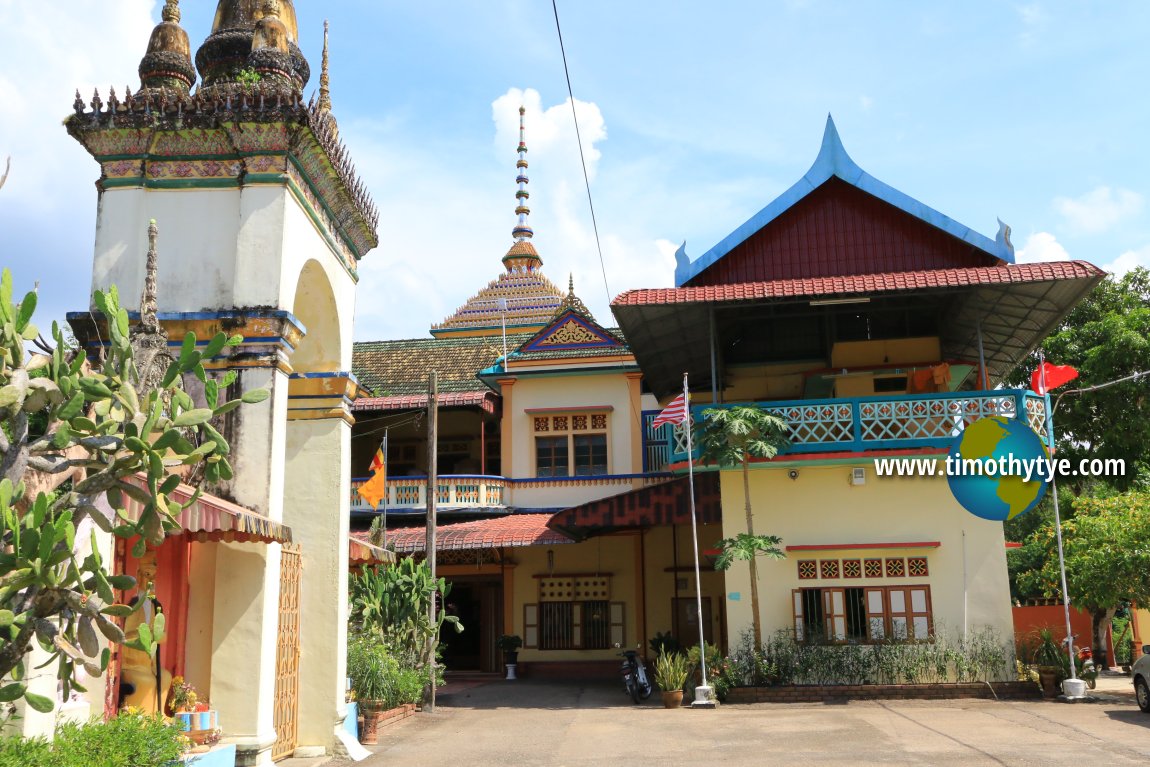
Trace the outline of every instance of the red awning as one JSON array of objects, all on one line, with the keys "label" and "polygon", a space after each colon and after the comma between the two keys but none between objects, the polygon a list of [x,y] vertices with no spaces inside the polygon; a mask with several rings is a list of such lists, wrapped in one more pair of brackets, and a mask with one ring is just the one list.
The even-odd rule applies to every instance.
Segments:
[{"label": "red awning", "polygon": [[[238,541],[291,543],[292,533],[290,527],[231,502],[207,493],[201,493],[200,497],[175,517],[183,532],[198,541]],[[181,483],[169,496],[173,500],[186,505],[194,495],[195,488]],[[125,508],[130,517],[137,518],[142,508],[140,502],[125,494]],[[133,483],[146,488],[146,481],[138,476],[132,478]]]},{"label": "red awning", "polygon": [[[644,528],[662,525],[690,524],[689,477],[680,477],[668,481],[585,503],[558,513],[552,517],[549,526],[579,540],[610,530]],[[721,523],[722,513],[718,472],[705,472],[695,476],[695,504],[697,521],[701,524]]]},{"label": "red awning", "polygon": [[[360,398],[354,401],[352,407],[353,411],[376,411],[422,409],[427,407],[428,397],[425,393],[414,395],[396,395]],[[469,391],[465,392],[450,392],[439,394],[437,398],[440,407],[477,407],[489,413],[494,413],[497,396],[492,391]]]},{"label": "red awning", "polygon": [[[436,551],[468,550],[569,544],[575,542],[559,532],[548,528],[549,514],[514,514],[506,516],[440,525],[437,530]],[[425,551],[426,531],[424,527],[409,527],[390,531],[387,535],[387,547],[398,553],[411,553]],[[360,541],[366,540],[368,534],[364,532],[352,532],[353,538]]]},{"label": "red awning", "polygon": [[396,560],[394,552],[374,545],[366,540],[366,533],[362,539],[352,534],[349,537],[349,565],[356,566],[379,564],[394,564]]}]

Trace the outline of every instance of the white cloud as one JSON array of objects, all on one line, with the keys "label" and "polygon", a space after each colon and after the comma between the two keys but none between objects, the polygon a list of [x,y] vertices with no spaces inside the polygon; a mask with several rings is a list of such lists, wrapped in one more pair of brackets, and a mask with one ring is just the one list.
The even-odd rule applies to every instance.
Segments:
[{"label": "white cloud", "polygon": [[137,68],[158,17],[156,0],[77,0],[67,3],[0,1],[0,46],[6,62],[0,77],[0,165],[11,155],[11,173],[0,195],[0,262],[12,269],[17,291],[30,289],[33,282],[40,281],[40,307],[36,323],[45,330],[53,319],[62,320],[66,311],[87,308],[96,202],[93,185],[100,172],[96,163],[63,129],[62,120],[71,112],[76,88],[87,102],[97,85],[105,102],[111,82],[122,95],[125,82],[138,85]]},{"label": "white cloud", "polygon": [[1053,234],[1046,232],[1038,232],[1028,236],[1026,241],[1022,247],[1015,251],[1016,263],[1028,263],[1070,260],[1070,256]]},{"label": "white cloud", "polygon": [[1142,209],[1143,199],[1141,195],[1133,191],[1121,188],[1113,190],[1107,186],[1100,186],[1077,198],[1058,197],[1054,201],[1054,208],[1062,215],[1070,229],[1077,233],[1095,234],[1107,231],[1123,219],[1136,214]]},{"label": "white cloud", "polygon": [[1150,268],[1150,244],[1140,248],[1123,252],[1111,262],[1102,266],[1103,270],[1120,276],[1138,267]]}]

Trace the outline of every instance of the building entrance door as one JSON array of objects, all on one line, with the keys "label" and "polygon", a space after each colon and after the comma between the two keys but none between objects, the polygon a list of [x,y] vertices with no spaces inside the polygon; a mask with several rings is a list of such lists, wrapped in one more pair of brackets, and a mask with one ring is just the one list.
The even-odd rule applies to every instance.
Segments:
[{"label": "building entrance door", "polygon": [[470,576],[449,576],[452,587],[444,606],[446,613],[458,617],[465,630],[460,634],[446,624],[440,634],[440,641],[443,646],[443,661],[449,671],[496,672],[502,671],[502,663],[496,643],[502,624],[502,585],[498,578]]}]

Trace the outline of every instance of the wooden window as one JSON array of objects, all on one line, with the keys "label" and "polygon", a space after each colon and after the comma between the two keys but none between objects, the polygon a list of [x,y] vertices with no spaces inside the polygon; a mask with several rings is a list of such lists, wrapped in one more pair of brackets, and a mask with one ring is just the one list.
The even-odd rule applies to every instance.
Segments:
[{"label": "wooden window", "polygon": [[888,639],[916,641],[929,641],[933,631],[930,592],[928,585],[897,587],[833,588],[816,588],[796,589],[792,591],[793,622],[796,639],[801,641],[807,638],[822,637],[831,642],[876,642]]},{"label": "wooden window", "polygon": [[536,477],[599,476],[609,474],[609,453],[607,429],[607,414],[535,416],[533,420],[536,437]]},{"label": "wooden window", "polygon": [[886,577],[903,577],[905,574],[905,560],[902,558],[886,558]]},{"label": "wooden window", "polygon": [[799,580],[805,580],[816,579],[818,576],[818,568],[816,560],[799,560],[797,564],[798,576]]},{"label": "wooden window", "polygon": [[561,437],[536,437],[536,474],[540,477],[565,477],[569,475],[568,439],[565,435]]},{"label": "wooden window", "polygon": [[525,605],[524,633],[525,637],[524,646],[543,650],[608,649],[616,643],[625,644],[625,607],[623,603],[604,600],[584,600],[586,601],[543,602]]},{"label": "wooden window", "polygon": [[573,435],[574,449],[574,460],[575,476],[590,476],[607,474],[607,439],[605,434]]},{"label": "wooden window", "polygon": [[844,578],[856,579],[862,577],[862,568],[860,560],[856,559],[842,560],[842,574]]},{"label": "wooden window", "polygon": [[820,570],[822,578],[827,579],[837,579],[839,576],[839,561],[837,560],[820,560]]},{"label": "wooden window", "polygon": [[910,557],[907,561],[907,572],[910,577],[925,577],[929,575],[927,561],[927,557]]},{"label": "wooden window", "polygon": [[538,648],[538,642],[539,608],[538,604],[524,604],[524,648]]}]

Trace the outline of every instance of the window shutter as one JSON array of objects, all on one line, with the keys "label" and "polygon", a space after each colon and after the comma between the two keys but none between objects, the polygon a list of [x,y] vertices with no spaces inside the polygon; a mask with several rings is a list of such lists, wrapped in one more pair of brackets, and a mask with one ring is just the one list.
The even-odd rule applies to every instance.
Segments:
[{"label": "window shutter", "polygon": [[897,640],[904,640],[913,638],[910,620],[907,589],[901,588],[888,588],[891,628],[891,636]]},{"label": "window shutter", "polygon": [[612,602],[609,607],[610,613],[610,642],[612,646],[617,644],[622,647],[626,646],[625,635],[625,607],[623,602]]},{"label": "window shutter", "polygon": [[844,588],[829,588],[823,589],[824,609],[824,617],[826,628],[826,635],[829,640],[836,641],[846,641],[846,621]]},{"label": "window shutter", "polygon": [[796,641],[804,641],[804,635],[803,589],[792,589],[792,600],[794,627],[795,637]]},{"label": "window shutter", "polygon": [[885,600],[885,590],[881,588],[865,588],[864,593],[867,621],[867,637],[869,641],[878,641],[886,638]]},{"label": "window shutter", "polygon": [[524,648],[538,648],[538,605],[533,603],[524,604]]},{"label": "window shutter", "polygon": [[920,641],[928,640],[931,635],[931,624],[929,586],[908,588],[911,626],[914,639]]}]

